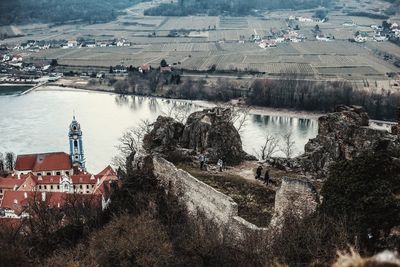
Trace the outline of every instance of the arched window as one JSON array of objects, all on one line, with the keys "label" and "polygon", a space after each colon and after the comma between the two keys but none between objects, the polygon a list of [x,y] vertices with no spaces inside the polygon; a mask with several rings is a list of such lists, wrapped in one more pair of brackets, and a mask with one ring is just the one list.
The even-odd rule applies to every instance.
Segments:
[{"label": "arched window", "polygon": [[77,140],[74,140],[74,147],[78,147],[78,143]]}]

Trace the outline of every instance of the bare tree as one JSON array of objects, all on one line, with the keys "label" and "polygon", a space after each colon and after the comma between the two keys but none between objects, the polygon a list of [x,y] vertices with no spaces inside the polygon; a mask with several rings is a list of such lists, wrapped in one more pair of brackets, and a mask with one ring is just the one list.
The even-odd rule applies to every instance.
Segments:
[{"label": "bare tree", "polygon": [[284,153],[284,154],[287,159],[291,158],[294,154],[294,148],[295,142],[293,138],[293,133],[290,131],[289,131],[282,136],[282,144],[280,147],[280,151]]},{"label": "bare tree", "polygon": [[147,120],[142,120],[138,126],[128,129],[119,140],[121,142],[116,146],[119,151],[119,155],[115,156],[113,159],[113,164],[118,167],[125,168],[126,159],[130,154],[134,153],[139,153],[143,151],[143,146],[142,148],[143,140],[144,136],[151,131],[151,123]]},{"label": "bare tree", "polygon": [[184,123],[190,114],[191,110],[192,110],[190,105],[189,104],[184,102],[179,104],[175,101],[172,105],[169,105],[166,111],[162,111],[162,114],[169,117],[173,118],[179,122]]},{"label": "bare tree", "polygon": [[14,170],[16,157],[14,153],[12,152],[7,152],[5,158],[5,162],[6,168],[8,171],[12,171]]},{"label": "bare tree", "polygon": [[269,134],[266,134],[263,145],[260,148],[258,152],[256,152],[258,157],[262,160],[264,160],[271,157],[272,155],[278,151],[279,140],[276,137]]},{"label": "bare tree", "polygon": [[4,173],[5,169],[4,157],[2,153],[0,151],[0,175],[2,175]]},{"label": "bare tree", "polygon": [[251,110],[251,106],[241,107],[239,108],[232,105],[228,106],[231,110],[231,122],[234,124],[238,131],[239,132],[243,131],[247,124],[248,118]]}]

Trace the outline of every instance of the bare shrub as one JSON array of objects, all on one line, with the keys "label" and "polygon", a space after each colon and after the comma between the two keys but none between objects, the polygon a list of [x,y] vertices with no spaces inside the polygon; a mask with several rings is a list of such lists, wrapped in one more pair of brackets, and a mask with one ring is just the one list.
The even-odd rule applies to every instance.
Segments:
[{"label": "bare shrub", "polygon": [[275,234],[269,245],[270,252],[279,262],[283,262],[291,266],[324,266],[332,263],[335,257],[336,251],[347,248],[350,240],[349,234],[347,230],[347,224],[345,220],[336,220],[317,213],[308,216],[302,219],[294,212],[289,211],[283,215],[283,221],[279,232]]},{"label": "bare shrub", "polygon": [[168,107],[165,111],[162,111],[162,114],[168,117],[174,118],[176,120],[181,123],[185,123],[192,110],[191,106],[187,103],[183,102],[184,103],[178,103],[175,101],[170,105]]},{"label": "bare shrub", "polygon": [[272,155],[276,153],[279,149],[279,141],[275,136],[268,134],[266,134],[264,140],[264,142],[256,153],[259,159],[264,160],[268,158],[272,157]]},{"label": "bare shrub", "polygon": [[126,158],[133,153],[141,153],[143,150],[143,137],[151,131],[151,125],[150,121],[146,120],[142,120],[138,125],[127,130],[119,140],[120,143],[115,147],[119,150],[119,154],[113,158],[113,164],[121,169],[125,169]]},{"label": "bare shrub", "polygon": [[118,217],[114,219],[100,231],[94,234],[89,243],[89,257],[95,262],[101,266],[167,266],[169,263],[173,254],[172,247],[167,234],[163,226],[148,213],[144,213],[137,217],[132,217],[126,214]]},{"label": "bare shrub", "polygon": [[282,135],[282,144],[280,145],[280,149],[284,154],[287,159],[293,157],[294,153],[294,148],[295,142],[293,137],[293,133],[290,131]]}]

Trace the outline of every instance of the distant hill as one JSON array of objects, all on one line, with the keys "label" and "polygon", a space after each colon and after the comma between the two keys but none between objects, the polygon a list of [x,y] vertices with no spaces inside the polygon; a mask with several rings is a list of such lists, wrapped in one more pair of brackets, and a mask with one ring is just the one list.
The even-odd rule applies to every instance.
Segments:
[{"label": "distant hill", "polygon": [[11,1],[0,1],[0,25],[23,24],[40,22],[47,23],[63,23],[68,21],[79,20],[91,23],[95,23],[114,20],[121,10],[122,10],[144,0],[13,0]]},{"label": "distant hill", "polygon": [[236,16],[253,14],[255,10],[262,10],[266,9],[270,10],[277,9],[304,9],[317,7],[321,5],[328,6],[333,0],[284,0],[286,1],[278,0],[240,0],[179,0],[178,3],[163,4],[157,7],[151,8],[145,11],[145,15],[183,16],[200,14],[217,15],[231,15]]}]

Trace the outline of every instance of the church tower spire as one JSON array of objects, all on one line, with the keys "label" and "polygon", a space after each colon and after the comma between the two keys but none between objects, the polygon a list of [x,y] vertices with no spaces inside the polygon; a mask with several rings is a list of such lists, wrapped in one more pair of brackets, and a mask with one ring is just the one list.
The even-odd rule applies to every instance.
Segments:
[{"label": "church tower spire", "polygon": [[82,133],[80,125],[77,121],[74,114],[74,116],[69,128],[69,135],[70,155],[71,159],[73,166],[73,167],[85,170],[85,161],[83,147],[82,137]]}]

